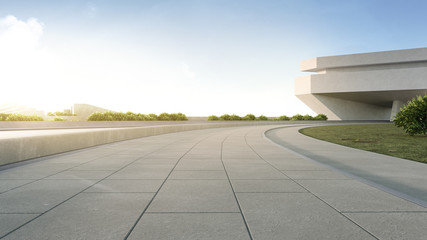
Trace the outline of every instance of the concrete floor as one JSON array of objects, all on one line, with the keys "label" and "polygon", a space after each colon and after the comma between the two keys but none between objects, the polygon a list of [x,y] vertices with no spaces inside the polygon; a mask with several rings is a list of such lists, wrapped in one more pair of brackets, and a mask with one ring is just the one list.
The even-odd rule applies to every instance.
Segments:
[{"label": "concrete floor", "polygon": [[[318,141],[312,142],[299,137],[295,127],[275,131],[276,141],[281,139],[283,148],[264,136],[264,132],[275,126],[257,126],[200,130],[155,136],[105,145],[34,160],[2,168],[0,172],[0,239],[222,239],[424,239],[427,234],[427,208],[415,200],[426,192],[406,198],[407,194],[390,194],[387,187],[383,188],[366,181],[333,165],[343,159],[366,159],[365,151],[348,152],[346,148]],[[333,150],[328,153],[334,157],[326,166],[324,154],[319,164],[312,153],[324,153],[329,147]],[[403,166],[412,166],[413,162],[399,159]],[[295,140],[295,145],[286,145]],[[321,144],[321,148],[316,148],[316,143]]]}]

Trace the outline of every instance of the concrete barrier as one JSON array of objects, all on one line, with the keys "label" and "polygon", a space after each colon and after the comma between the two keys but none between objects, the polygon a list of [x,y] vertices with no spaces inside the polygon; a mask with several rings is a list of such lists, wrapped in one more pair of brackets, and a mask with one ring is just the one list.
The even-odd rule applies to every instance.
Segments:
[{"label": "concrete barrier", "polygon": [[[31,131],[35,134],[13,136],[6,137],[8,131],[3,133],[4,137],[0,137],[0,166],[34,158],[51,155],[84,148],[96,146],[104,144],[144,137],[177,132],[213,128],[243,126],[280,124],[282,122],[264,122],[221,122],[198,124],[186,124],[139,127],[111,128],[77,129],[71,129],[59,131],[53,130],[43,130],[43,133],[36,134],[38,131]],[[18,132],[23,133],[23,131]]]}]

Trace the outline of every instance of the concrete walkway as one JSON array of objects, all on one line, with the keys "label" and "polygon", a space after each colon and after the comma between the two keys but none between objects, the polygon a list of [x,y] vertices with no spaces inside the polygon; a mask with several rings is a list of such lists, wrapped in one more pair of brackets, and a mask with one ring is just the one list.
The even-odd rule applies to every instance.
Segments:
[{"label": "concrete walkway", "polygon": [[[210,129],[167,134],[120,142],[47,157],[0,169],[0,238],[9,239],[222,239],[425,239],[426,233],[427,211],[425,207],[366,184],[314,161],[293,149],[289,150],[275,144],[264,136],[264,132],[276,126],[254,126]],[[297,128],[293,127],[284,132],[272,132],[285,143],[290,139],[298,142]],[[337,145],[327,144],[322,148]],[[351,158],[350,154],[340,154]]]}]

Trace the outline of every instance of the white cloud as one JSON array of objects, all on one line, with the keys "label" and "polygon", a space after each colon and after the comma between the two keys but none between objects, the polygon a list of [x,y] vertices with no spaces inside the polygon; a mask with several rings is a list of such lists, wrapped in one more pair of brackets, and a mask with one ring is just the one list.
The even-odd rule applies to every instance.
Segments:
[{"label": "white cloud", "polygon": [[8,16],[0,19],[0,81],[3,89],[0,102],[7,101],[12,101],[24,104],[30,104],[35,105],[39,104],[43,105],[47,102],[51,102],[54,95],[49,94],[55,86],[59,84],[55,82],[58,78],[57,65],[51,53],[39,43],[43,35],[44,25],[39,20],[32,18],[26,20],[21,20],[14,16]]},{"label": "white cloud", "polygon": [[35,18],[31,18],[26,21],[19,20],[14,16],[8,16],[0,20],[0,48],[4,51],[18,53],[26,52],[29,50],[33,50],[38,47],[39,40],[43,34],[43,24],[36,19]]}]

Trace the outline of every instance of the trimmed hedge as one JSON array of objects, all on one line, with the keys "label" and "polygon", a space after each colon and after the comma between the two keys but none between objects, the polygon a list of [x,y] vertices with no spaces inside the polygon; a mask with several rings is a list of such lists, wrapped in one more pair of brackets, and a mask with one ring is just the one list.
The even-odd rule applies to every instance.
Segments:
[{"label": "trimmed hedge", "polygon": [[45,120],[41,117],[37,115],[28,115],[12,113],[10,114],[4,113],[0,113],[0,121],[43,121]]},{"label": "trimmed hedge", "polygon": [[[259,117],[255,117],[255,115],[251,114],[247,114],[246,116],[242,117],[238,116],[234,114],[230,115],[228,114],[224,114],[219,117],[215,115],[212,115],[208,117],[208,121],[242,121],[240,120],[249,121],[256,121],[254,120],[262,121],[266,121],[271,120],[266,117],[267,116],[261,115]],[[283,115],[279,117],[274,119],[274,120],[279,121],[286,121],[293,120],[291,121],[311,120],[322,120],[324,121],[328,119],[326,115],[322,114],[318,114],[318,115],[314,117],[309,115],[304,115],[296,114],[295,116],[289,117],[285,115]]]},{"label": "trimmed hedge", "polygon": [[173,114],[166,113],[162,113],[158,116],[152,113],[147,115],[145,114],[129,112],[124,113],[120,112],[113,112],[109,111],[104,113],[96,112],[90,115],[87,120],[90,121],[187,121],[188,119],[185,114],[179,113],[171,113]]}]

